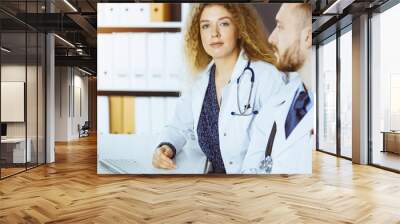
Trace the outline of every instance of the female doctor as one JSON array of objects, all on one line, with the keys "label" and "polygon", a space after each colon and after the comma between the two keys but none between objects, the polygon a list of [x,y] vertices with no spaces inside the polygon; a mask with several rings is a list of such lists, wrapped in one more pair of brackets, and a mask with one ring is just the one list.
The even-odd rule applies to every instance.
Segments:
[{"label": "female doctor", "polygon": [[174,117],[162,132],[160,143],[154,153],[152,163],[155,168],[174,169],[176,165],[173,159],[181,150],[190,136],[194,136],[198,144],[210,162],[214,173],[240,173],[243,160],[246,154],[249,141],[251,124],[261,107],[269,100],[270,96],[278,92],[283,83],[282,76],[274,66],[275,58],[273,52],[268,44],[267,39],[262,23],[255,10],[252,6],[241,4],[198,4],[192,8],[191,16],[185,36],[185,52],[189,66],[196,73],[200,73],[196,78],[191,89],[181,96],[176,106]]}]

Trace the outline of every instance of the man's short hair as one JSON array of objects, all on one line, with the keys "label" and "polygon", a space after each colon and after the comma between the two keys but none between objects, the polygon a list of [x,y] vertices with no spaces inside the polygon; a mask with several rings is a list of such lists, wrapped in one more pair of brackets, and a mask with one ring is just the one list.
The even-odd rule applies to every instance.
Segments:
[{"label": "man's short hair", "polygon": [[311,25],[312,17],[312,11],[311,4],[307,3],[297,3],[295,9],[299,10],[298,11],[298,14],[299,18],[302,18],[304,22],[302,23],[303,27],[306,27],[307,25]]}]

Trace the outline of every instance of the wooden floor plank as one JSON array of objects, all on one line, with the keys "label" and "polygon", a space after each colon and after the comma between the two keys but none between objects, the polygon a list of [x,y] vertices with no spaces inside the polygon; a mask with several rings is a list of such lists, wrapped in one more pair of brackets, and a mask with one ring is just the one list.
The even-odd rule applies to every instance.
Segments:
[{"label": "wooden floor plank", "polygon": [[104,176],[96,174],[96,137],[92,136],[81,140],[56,144],[56,163],[42,166],[0,181],[0,223],[180,223],[400,223],[400,175],[369,166],[355,165],[349,161],[318,152],[313,153],[313,175],[231,176],[200,176],[192,175],[176,176],[114,175]]}]

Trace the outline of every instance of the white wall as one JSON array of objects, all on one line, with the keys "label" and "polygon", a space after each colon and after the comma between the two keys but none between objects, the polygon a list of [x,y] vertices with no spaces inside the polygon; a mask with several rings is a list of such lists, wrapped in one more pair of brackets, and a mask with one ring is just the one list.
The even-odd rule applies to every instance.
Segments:
[{"label": "white wall", "polygon": [[[21,107],[22,113],[26,113],[26,121],[22,122],[7,122],[7,137],[12,138],[24,138],[25,134],[29,140],[31,150],[32,160],[34,163],[38,157],[39,159],[38,163],[44,163],[44,133],[45,135],[44,127],[45,123],[44,118],[44,84],[43,80],[44,76],[41,66],[20,64],[15,63],[13,64],[3,64],[1,67],[1,82],[24,82],[26,85],[26,106]],[[1,108],[1,110],[10,110],[10,108]],[[40,155],[37,157],[37,152]],[[7,97],[6,95],[1,97]]]},{"label": "white wall", "polygon": [[[1,81],[5,82],[10,81],[26,82],[25,77],[26,73],[25,69],[26,69],[25,65],[20,65],[16,64],[14,65],[2,65],[1,68]],[[25,123],[23,122],[10,122],[12,123],[7,123],[7,136],[10,137],[25,137]],[[8,108],[1,108],[1,110],[5,110]],[[30,70],[29,66],[27,70]]]},{"label": "white wall", "polygon": [[[36,84],[36,80],[32,79],[32,75],[36,76],[36,67],[32,66],[27,66],[27,68],[24,65],[12,64],[8,65],[1,65],[1,81],[11,81],[26,82],[25,78],[26,74],[26,69],[28,73],[29,85],[27,89],[27,102],[28,106],[27,110],[28,130],[28,138],[30,133],[35,133],[36,138],[36,124],[37,116],[36,111],[37,103]],[[7,124],[7,137],[25,137],[25,122],[12,122]],[[2,110],[6,110],[8,108],[2,108]]]},{"label": "white wall", "polygon": [[88,78],[75,68],[69,67],[56,67],[56,75],[55,108],[55,118],[56,122],[55,141],[70,141],[79,137],[78,128],[78,124],[83,125],[88,119]]},{"label": "white wall", "polygon": [[69,106],[69,98],[68,94],[69,90],[68,90],[70,82],[69,69],[66,67],[56,67],[55,70],[55,141],[68,141],[68,128],[69,110],[68,112]]},{"label": "white wall", "polygon": [[77,70],[75,70],[74,81],[74,106],[72,116],[72,127],[70,135],[74,137],[72,138],[77,138],[79,137],[78,128],[78,124],[83,125],[85,121],[88,121],[88,77],[86,76],[84,77],[80,75],[81,73],[76,74]]}]

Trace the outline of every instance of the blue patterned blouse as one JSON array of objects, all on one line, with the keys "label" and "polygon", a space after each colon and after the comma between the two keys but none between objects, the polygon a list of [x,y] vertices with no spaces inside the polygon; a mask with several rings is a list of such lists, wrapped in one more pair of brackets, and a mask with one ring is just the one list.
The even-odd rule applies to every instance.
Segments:
[{"label": "blue patterned blouse", "polygon": [[202,150],[205,154],[211,163],[213,168],[213,172],[218,173],[226,173],[224,165],[221,154],[219,140],[218,122],[219,114],[219,107],[216,90],[215,81],[215,65],[213,65],[210,71],[209,81],[203,102],[203,103],[197,129],[199,144]]}]

